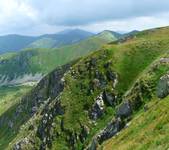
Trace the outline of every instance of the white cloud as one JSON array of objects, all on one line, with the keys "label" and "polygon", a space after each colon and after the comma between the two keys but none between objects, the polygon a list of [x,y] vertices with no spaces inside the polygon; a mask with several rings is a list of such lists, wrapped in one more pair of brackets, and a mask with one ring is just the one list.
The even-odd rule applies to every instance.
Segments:
[{"label": "white cloud", "polygon": [[29,27],[29,26],[34,24],[38,22],[37,18],[37,14],[38,12],[30,6],[28,5],[24,2],[20,0],[0,0],[0,33],[6,33],[15,32],[21,29]]},{"label": "white cloud", "polygon": [[168,22],[169,14],[168,12],[169,8],[169,0],[159,0],[161,1],[153,0],[143,0],[139,1],[133,0],[117,0],[119,1],[111,0],[47,0],[0,0],[0,34],[14,33],[27,34],[36,34],[51,33],[56,32],[65,28],[73,28],[80,27],[88,30],[97,32],[106,29],[125,31],[136,29],[144,29],[152,27],[162,26],[169,25],[169,20]]},{"label": "white cloud", "polygon": [[30,6],[25,3],[24,1],[18,0],[0,0],[0,21],[1,25],[4,21],[15,21],[17,20],[27,18],[25,19],[33,20],[37,19],[36,16],[37,13],[35,9],[34,9]]},{"label": "white cloud", "polygon": [[100,22],[84,26],[77,26],[78,28],[82,28],[86,30],[97,32],[100,31],[98,32],[105,30],[110,29],[108,30],[119,31],[126,32],[134,30],[142,30],[152,28],[163,26],[168,26],[169,24],[169,19],[168,21],[169,16],[169,12],[167,16],[166,13],[165,14],[161,14],[156,16],[149,16],[139,17],[128,19],[117,20],[111,21]]}]

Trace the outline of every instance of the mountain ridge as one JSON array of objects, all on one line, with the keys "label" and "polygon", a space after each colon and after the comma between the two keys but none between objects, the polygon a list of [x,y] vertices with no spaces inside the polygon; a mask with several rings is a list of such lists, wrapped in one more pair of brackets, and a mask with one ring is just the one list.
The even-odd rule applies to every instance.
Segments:
[{"label": "mountain ridge", "polygon": [[[91,150],[98,148],[106,140],[114,136],[125,127],[130,119],[134,118],[133,112],[137,113],[141,109],[143,109],[144,105],[152,97],[156,87],[156,83],[162,76],[166,74],[169,68],[167,50],[169,48],[168,39],[169,28],[163,28],[152,31],[150,30],[137,33],[134,37],[128,39],[121,43],[115,43],[104,45],[101,49],[90,54],[78,60],[69,68],[64,75],[54,71],[54,72],[46,76],[29,94],[36,99],[32,104],[32,98],[23,97],[22,110],[18,115],[17,120],[21,117],[24,112],[30,116],[35,109],[35,113],[26,124],[21,123],[20,126],[24,125],[20,130],[19,134],[12,141],[10,146],[14,148],[27,149],[71,149],[77,149],[79,150],[87,148]],[[39,107],[37,101],[44,100],[42,107]],[[126,98],[125,94],[128,90],[131,91]],[[158,61],[160,58],[160,63],[154,65],[154,62]],[[163,57],[166,52],[166,59],[162,59]],[[16,130],[13,126],[10,130]],[[145,75],[139,80],[142,74]],[[10,120],[15,121],[11,116]],[[61,79],[57,80],[56,76],[57,76]],[[57,95],[61,88],[61,93]],[[15,111],[15,109],[11,109],[10,111]],[[30,111],[26,111],[28,107]],[[5,124],[9,124],[7,120]],[[5,127],[9,130],[9,126]]]},{"label": "mountain ridge", "polygon": [[[12,54],[13,53],[1,55],[0,64],[0,82],[1,86],[4,85],[8,85],[13,83],[17,83],[15,82],[21,80],[27,81],[24,79],[31,80],[36,82],[38,81],[46,74],[51,71],[56,67],[60,65],[62,65],[80,57],[88,54],[102,47],[102,45],[109,43],[111,41],[117,40],[117,39],[113,34],[109,33],[103,33],[105,34],[100,34],[93,36],[92,36],[77,43],[73,44],[72,44],[58,48],[53,48],[49,49],[45,48],[41,49],[42,48],[32,48],[26,49],[20,52]],[[36,77],[36,75],[40,77],[37,81],[33,79],[38,79]],[[15,68],[15,72],[13,72],[14,67]]]},{"label": "mountain ridge", "polygon": [[[0,36],[0,53],[11,52],[15,51],[19,51],[27,47],[30,47],[31,45],[31,43],[33,43],[39,40],[41,40],[46,37],[50,39],[55,41],[59,41],[61,43],[54,43],[56,44],[52,47],[56,46],[55,47],[63,46],[65,44],[65,45],[72,44],[79,41],[94,35],[95,34],[82,30],[71,30],[65,34],[58,34],[60,33],[52,34],[48,34],[37,36],[28,36],[24,35],[10,34],[2,36]],[[65,43],[62,41],[64,41],[64,37],[65,39],[68,35],[69,37]],[[73,39],[73,38],[77,40],[75,41],[71,41],[71,38]],[[43,49],[43,44],[39,46],[42,46]],[[75,31],[75,36],[73,36],[74,34]]]}]

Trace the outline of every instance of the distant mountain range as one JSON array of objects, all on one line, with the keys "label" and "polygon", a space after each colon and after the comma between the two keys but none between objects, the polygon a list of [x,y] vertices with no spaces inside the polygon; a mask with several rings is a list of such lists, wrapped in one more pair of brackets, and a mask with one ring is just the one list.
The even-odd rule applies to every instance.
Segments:
[{"label": "distant mountain range", "polygon": [[[68,29],[70,30],[65,30],[57,33],[55,34],[46,34],[39,36],[25,36],[21,35],[13,34],[8,35],[0,36],[0,54],[6,53],[9,52],[15,52],[20,51],[27,48],[57,48],[68,45],[74,44],[86,39],[92,36],[96,35],[96,34],[86,31],[78,29]],[[126,34],[122,34],[115,32],[107,30],[106,30],[98,34],[103,34],[99,36],[102,36],[108,38],[113,41],[115,40],[113,39],[118,39],[124,37],[129,36],[129,34],[138,32],[139,31],[134,31]]]},{"label": "distant mountain range", "polygon": [[[69,31],[65,31],[60,33],[56,35],[55,34],[51,35],[43,35],[40,40],[37,40],[31,44],[25,49],[19,52],[11,53],[7,53],[0,56],[0,85],[12,85],[25,83],[30,82],[39,81],[43,76],[51,71],[56,67],[67,63],[78,58],[86,55],[96,50],[100,49],[103,45],[116,40],[122,35],[111,31],[104,31],[98,34],[94,35],[88,32],[80,30],[71,30]],[[52,39],[61,39],[57,41],[57,42]]]},{"label": "distant mountain range", "polygon": [[47,34],[39,36],[25,36],[14,34],[2,36],[0,36],[0,53],[13,52],[19,51],[25,48],[47,48],[60,47],[64,45],[67,45],[76,43],[89,37],[94,35],[94,33],[93,33],[78,29],[73,29],[75,30],[67,30],[54,34]]}]

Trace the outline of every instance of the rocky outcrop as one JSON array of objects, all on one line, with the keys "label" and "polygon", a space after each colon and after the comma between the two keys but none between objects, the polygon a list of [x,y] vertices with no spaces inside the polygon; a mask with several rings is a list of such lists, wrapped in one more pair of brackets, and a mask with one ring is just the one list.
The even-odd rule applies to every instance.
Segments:
[{"label": "rocky outcrop", "polygon": [[100,144],[104,141],[110,138],[118,133],[124,126],[123,122],[119,116],[118,118],[117,118],[111,122],[105,127],[107,128],[105,128],[98,134],[97,139]]},{"label": "rocky outcrop", "polygon": [[169,93],[169,75],[168,74],[163,76],[162,76],[159,81],[157,87],[157,97],[162,98],[166,97]]},{"label": "rocky outcrop", "polygon": [[91,119],[95,121],[99,118],[104,114],[105,108],[107,106],[115,107],[117,104],[117,96],[111,92],[111,93],[104,90],[105,91],[101,93],[95,100],[95,102],[92,107],[89,113],[90,120]]},{"label": "rocky outcrop", "polygon": [[60,102],[58,98],[54,101],[56,102],[52,102],[52,104],[48,105],[47,106],[43,112],[42,111],[43,115],[42,113],[43,116],[38,127],[37,134],[37,135],[40,139],[42,142],[40,148],[45,150],[47,147],[51,147],[52,145],[52,141],[53,133],[51,132],[53,127],[53,119],[58,115],[63,115],[64,113],[64,111],[60,104]]},{"label": "rocky outcrop", "polygon": [[129,101],[126,101],[124,102],[120,105],[116,111],[116,118],[114,119],[109,123],[108,124],[101,132],[94,137],[93,141],[87,149],[90,150],[96,150],[98,144],[97,143],[101,144],[102,143],[106,140],[114,136],[115,135],[125,127],[125,119],[129,118],[132,114],[132,109]]},{"label": "rocky outcrop", "polygon": [[125,101],[125,102],[121,104],[119,108],[117,109],[116,116],[122,118],[128,118],[132,113],[132,109],[129,101]]},{"label": "rocky outcrop", "polygon": [[[63,79],[66,72],[70,67],[73,64],[69,64],[58,68],[49,74],[49,75],[42,79],[34,89],[24,97],[21,100],[19,105],[15,108],[18,119],[23,113],[25,114],[26,113],[28,117],[26,119],[30,118],[31,116],[36,115],[39,110],[40,106],[43,106],[40,115],[42,119],[41,118],[38,124],[40,124],[39,125],[36,130],[37,130],[37,135],[39,138],[41,142],[40,147],[41,150],[48,148],[46,147],[51,147],[52,144],[53,134],[52,130],[54,126],[53,121],[54,117],[58,115],[63,115],[64,111],[64,110],[61,105],[59,99],[59,94],[63,91],[64,87],[64,81]],[[15,144],[14,148],[20,147],[19,148],[19,150],[24,150],[24,146],[31,144],[31,142],[29,142],[21,141]],[[24,118],[23,119],[23,121],[27,121]],[[31,139],[27,138],[28,139],[27,141]]]},{"label": "rocky outcrop", "polygon": [[[92,142],[87,149],[90,150],[96,150],[98,145],[99,144],[103,143],[106,140],[114,136],[124,128],[126,124],[126,119],[129,119],[132,114],[132,109],[131,105],[129,101],[124,101],[117,109],[115,115],[116,113],[116,118],[115,118],[109,123],[107,125],[104,129],[99,132],[99,134],[97,134],[94,138]],[[115,97],[110,97],[112,98],[105,96],[108,94],[105,92],[103,92],[103,97],[106,97],[103,99],[108,98],[110,98],[111,102],[113,102],[114,98]],[[114,103],[109,103],[113,105],[114,105]]]},{"label": "rocky outcrop", "polygon": [[[156,64],[152,66],[148,72],[142,77],[138,80],[136,82],[133,86],[123,97],[123,101],[116,110],[116,118],[112,121],[99,133],[95,136],[93,141],[90,145],[88,149],[96,150],[98,145],[97,143],[101,144],[101,143],[110,138],[114,136],[120,132],[123,128],[128,126],[127,124],[130,119],[131,119],[133,111],[138,111],[142,106],[145,112],[150,108],[146,105],[145,104],[146,100],[148,100],[152,98],[152,97],[155,93],[157,78],[157,74],[155,74],[155,70],[161,65],[158,61]],[[163,98],[167,96],[169,93],[169,74],[162,76],[158,82],[156,94],[159,98]],[[164,59],[166,60],[163,60],[163,63],[168,63],[168,59]],[[104,97],[104,101],[107,97],[107,94],[103,93]],[[96,141],[98,142],[93,142]]]},{"label": "rocky outcrop", "polygon": [[104,90],[103,95],[102,96],[105,103],[110,106],[116,106],[117,102],[117,96],[115,94],[111,93],[108,92]]},{"label": "rocky outcrop", "polygon": [[96,120],[102,116],[104,112],[104,102],[102,98],[102,94],[101,94],[96,98],[95,102],[92,107],[89,113],[89,115],[90,119],[95,120]]},{"label": "rocky outcrop", "polygon": [[64,82],[62,79],[66,71],[70,68],[70,64],[58,68],[52,72],[47,76],[42,79],[34,89],[23,98],[21,100],[21,104],[17,106],[19,107],[24,106],[22,111],[25,111],[30,112],[31,115],[35,114],[41,104],[43,104],[48,98],[53,99],[59,95],[63,90],[64,86]]},{"label": "rocky outcrop", "polygon": [[95,80],[96,78],[99,82],[99,87],[103,89],[106,85],[107,83],[106,79],[103,73],[102,73],[97,70],[95,72]]},{"label": "rocky outcrop", "polygon": [[88,150],[96,150],[98,146],[98,144],[101,144],[106,140],[112,137],[117,134],[120,130],[124,128],[125,124],[124,123],[120,117],[117,118],[113,120],[101,131],[100,132],[100,133],[96,135],[87,149]]}]

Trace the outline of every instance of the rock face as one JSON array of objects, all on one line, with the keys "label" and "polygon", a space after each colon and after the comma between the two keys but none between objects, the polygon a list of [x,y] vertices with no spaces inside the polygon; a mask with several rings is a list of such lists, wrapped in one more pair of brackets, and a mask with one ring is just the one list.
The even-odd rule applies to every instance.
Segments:
[{"label": "rock face", "polygon": [[106,128],[101,131],[101,132],[97,137],[97,139],[100,144],[104,141],[110,138],[119,132],[124,126],[122,120],[119,118],[116,119],[108,124]]},{"label": "rock face", "polygon": [[127,102],[122,103],[118,109],[116,113],[117,117],[125,118],[129,117],[132,113],[132,111],[129,101],[125,101]]},{"label": "rock face", "polygon": [[115,73],[110,70],[108,70],[106,74],[108,80],[111,81],[116,81],[114,80],[118,78],[117,77],[116,73]]},{"label": "rock face", "polygon": [[[117,103],[116,95],[111,92],[111,93],[108,92],[104,90],[96,99],[95,102],[92,107],[89,113],[89,115],[90,119],[95,120],[95,121],[103,115],[104,111],[104,105],[115,107]],[[100,83],[99,85],[100,81],[99,80],[95,80],[95,88],[96,86],[99,87]],[[117,79],[117,75],[115,73],[113,79],[112,77],[113,82]]]},{"label": "rock face", "polygon": [[106,91],[104,91],[103,94],[103,98],[104,102],[111,106],[115,106],[116,104],[116,98],[115,94],[111,94]]},{"label": "rock face", "polygon": [[125,122],[124,120],[129,117],[132,113],[132,109],[129,101],[126,101],[122,103],[116,111],[116,118],[114,119],[108,124],[107,125],[98,135],[96,135],[92,142],[87,149],[90,150],[96,150],[97,148],[97,143],[101,144],[102,143],[106,140],[114,136],[115,135],[125,127]]},{"label": "rock face", "polygon": [[163,98],[167,96],[169,93],[169,75],[168,74],[163,76],[162,76],[159,81],[157,87],[157,95],[159,98]]},{"label": "rock face", "polygon": [[98,81],[99,79],[99,84],[100,88],[104,88],[106,86],[107,82],[105,76],[102,74],[104,73],[102,73],[97,70],[95,72],[95,77]]},{"label": "rock face", "polygon": [[120,117],[118,118],[117,118],[111,121],[98,135],[96,135],[87,149],[88,150],[96,150],[98,146],[98,144],[101,144],[106,140],[112,137],[117,134],[120,130],[124,128],[125,124],[123,122]]},{"label": "rock face", "polygon": [[102,94],[99,94],[101,95],[97,97],[94,104],[93,105],[91,110],[89,114],[90,118],[90,119],[95,120],[96,120],[102,116],[104,112],[104,102],[102,98]]},{"label": "rock face", "polygon": [[58,115],[63,115],[64,113],[64,111],[61,106],[60,103],[59,99],[56,99],[55,102],[54,101],[50,107],[50,105],[46,105],[48,106],[46,107],[44,113],[43,111],[43,116],[41,121],[40,122],[39,127],[38,125],[37,136],[41,139],[42,143],[40,147],[42,149],[40,150],[44,150],[48,147],[51,147],[52,145],[52,139],[53,133],[51,131],[53,127],[53,125],[52,127],[54,117],[56,117]]},{"label": "rock face", "polygon": [[[49,75],[42,79],[34,89],[24,97],[22,98],[20,103],[16,108],[16,112],[18,119],[23,114],[21,113],[25,113],[30,117],[36,114],[40,107],[43,105],[44,107],[41,112],[42,119],[39,121],[39,125],[37,128],[37,136],[39,137],[40,141],[40,145],[39,149],[43,150],[47,148],[47,147],[51,147],[53,135],[52,134],[53,121],[54,117],[58,115],[62,115],[64,113],[64,109],[61,107],[59,99],[59,94],[63,91],[64,87],[64,80],[63,80],[65,72],[70,68],[72,64],[69,64],[58,68],[49,74]],[[24,150],[24,146],[32,145],[31,141],[28,136],[26,139],[26,142],[25,139],[24,139],[16,143],[13,148],[15,150]],[[0,122],[1,120],[4,117],[0,117]],[[20,107],[21,109],[22,107],[21,111],[18,111]]]}]

